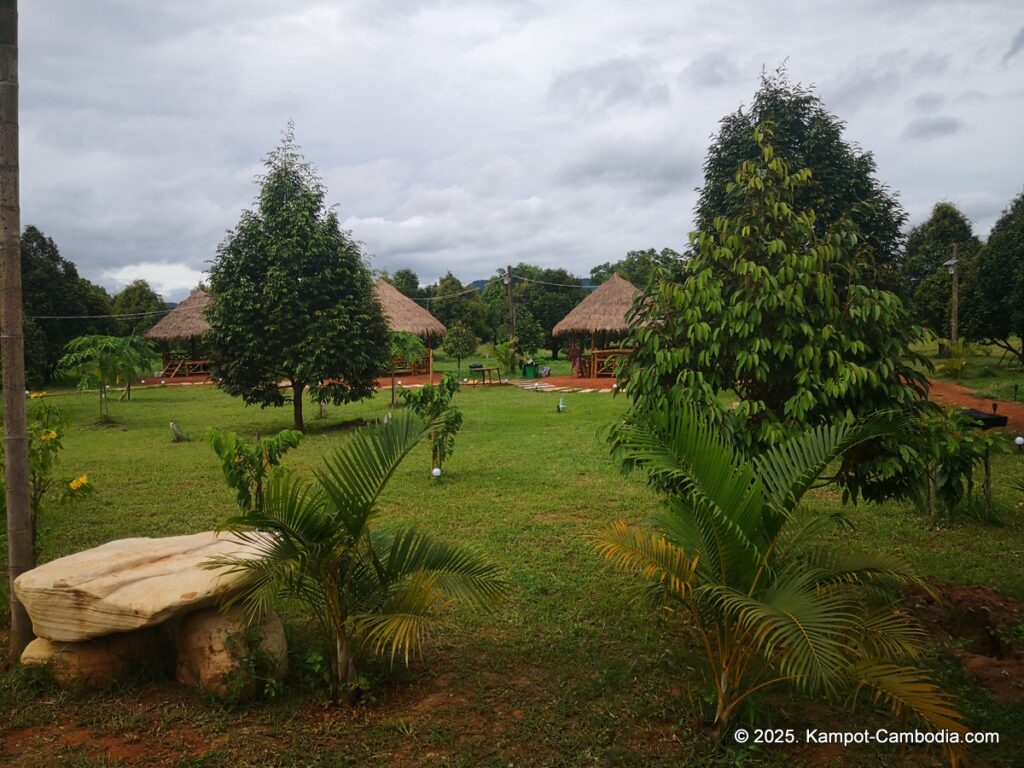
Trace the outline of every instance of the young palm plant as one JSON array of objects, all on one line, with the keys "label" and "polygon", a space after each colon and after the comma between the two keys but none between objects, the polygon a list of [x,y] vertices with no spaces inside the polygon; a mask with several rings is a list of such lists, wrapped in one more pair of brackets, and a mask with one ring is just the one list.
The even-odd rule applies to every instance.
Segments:
[{"label": "young palm plant", "polygon": [[438,624],[434,609],[446,599],[461,599],[477,605],[493,605],[506,591],[496,566],[465,550],[435,540],[415,529],[391,534],[373,530],[379,496],[404,458],[435,426],[407,412],[372,430],[360,431],[328,458],[311,483],[302,482],[283,470],[272,475],[265,489],[262,509],[227,520],[223,526],[260,554],[256,559],[227,558],[211,562],[210,567],[227,567],[248,576],[243,588],[231,599],[256,615],[278,598],[295,598],[306,607],[318,623],[331,657],[333,700],[355,696],[359,660],[369,654],[402,659],[407,665],[411,655],[420,651],[430,630]]},{"label": "young palm plant", "polygon": [[612,430],[613,452],[627,468],[640,468],[664,496],[665,508],[654,520],[655,533],[618,521],[597,535],[597,551],[617,565],[646,578],[645,594],[679,613],[703,655],[718,698],[712,729],[720,738],[741,706],[755,693],[786,682],[813,694],[868,691],[900,717],[915,717],[933,729],[964,730],[951,698],[930,681],[926,673],[903,662],[920,655],[924,632],[897,607],[895,586],[918,581],[904,562],[882,553],[857,554],[819,539],[826,530],[850,525],[840,513],[820,511],[799,502],[835,459],[856,444],[892,431],[880,418],[859,426],[818,426],[750,460],[733,450],[713,425],[686,406],[667,412],[635,414]]}]

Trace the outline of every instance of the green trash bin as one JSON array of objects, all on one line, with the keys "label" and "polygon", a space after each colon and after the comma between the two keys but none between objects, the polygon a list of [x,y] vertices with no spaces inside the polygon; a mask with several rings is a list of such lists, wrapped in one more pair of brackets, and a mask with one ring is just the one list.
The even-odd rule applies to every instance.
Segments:
[{"label": "green trash bin", "polygon": [[530,379],[534,379],[538,378],[538,365],[534,363],[529,364],[524,364],[522,367],[522,374],[524,378]]}]

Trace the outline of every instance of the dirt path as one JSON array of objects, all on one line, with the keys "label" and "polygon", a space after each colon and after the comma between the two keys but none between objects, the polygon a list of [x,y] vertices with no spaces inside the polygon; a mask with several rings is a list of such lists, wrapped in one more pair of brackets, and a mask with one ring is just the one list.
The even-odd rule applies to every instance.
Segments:
[{"label": "dirt path", "polygon": [[991,400],[977,397],[966,388],[961,385],[947,381],[935,379],[931,379],[930,399],[941,404],[970,408],[987,413],[991,412],[993,402],[998,405],[998,414],[1008,416],[1008,430],[1024,431],[1024,403]]}]

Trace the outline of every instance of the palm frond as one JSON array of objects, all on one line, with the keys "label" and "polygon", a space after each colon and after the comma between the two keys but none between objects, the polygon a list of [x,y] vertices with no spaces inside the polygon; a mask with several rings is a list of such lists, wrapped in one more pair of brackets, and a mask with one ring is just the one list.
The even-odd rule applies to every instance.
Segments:
[{"label": "palm frond", "polygon": [[[912,667],[902,666],[880,659],[864,659],[851,667],[848,671],[850,679],[856,687],[856,692],[865,689],[872,691],[872,701],[886,703],[898,718],[912,716],[935,731],[948,731],[964,734],[967,730],[961,714],[957,711],[953,697],[939,688],[925,672]],[[960,765],[967,757],[965,749],[960,745],[945,745],[952,766]]]},{"label": "palm frond", "polygon": [[376,500],[405,456],[428,434],[430,426],[409,410],[376,428],[359,431],[346,443],[332,453],[325,461],[324,467],[314,472],[320,485],[331,504],[334,517],[355,538],[362,536],[367,521],[373,513]]},{"label": "palm frond", "polygon": [[815,590],[805,579],[790,579],[779,581],[757,598],[720,586],[707,586],[698,591],[702,602],[718,603],[725,614],[747,634],[764,659],[773,661],[782,675],[791,679],[801,688],[812,691],[822,690],[834,694],[848,665],[849,636],[861,619],[855,602],[845,594]]},{"label": "palm frond", "polygon": [[420,572],[413,574],[397,589],[392,592],[386,604],[377,611],[353,614],[352,619],[353,635],[364,649],[379,655],[388,655],[392,661],[400,654],[407,666],[411,655],[419,653],[429,633],[440,622],[431,614],[435,605],[444,598],[444,593],[437,587],[438,575]]},{"label": "palm frond", "polygon": [[[898,417],[888,413],[883,413],[855,425],[844,423],[817,426],[763,452],[752,460],[763,483],[768,503],[785,517],[795,509],[807,491],[822,475],[831,463],[856,445],[897,431],[899,427]],[[774,530],[768,532],[770,539],[775,539]]]},{"label": "palm frond", "polygon": [[482,606],[490,606],[507,591],[507,586],[500,576],[499,568],[468,549],[434,539],[425,533],[414,529],[409,529],[389,537],[371,537],[371,541],[379,545],[388,542],[382,559],[387,581],[392,583],[419,573],[429,574],[436,577],[435,586],[449,596]]},{"label": "palm frond", "polygon": [[884,658],[888,659],[917,658],[922,654],[923,645],[927,639],[927,634],[921,625],[897,608],[890,605],[886,605],[864,614],[855,640],[856,652],[861,658]]},{"label": "palm frond", "polygon": [[761,485],[751,465],[729,445],[711,422],[697,413],[693,406],[683,405],[668,411],[634,413],[628,421],[617,426],[612,433],[613,452],[626,466],[641,468],[656,488],[669,494],[673,501],[673,511],[685,518],[674,522],[668,517],[659,518],[659,522],[672,539],[675,532],[681,532],[687,537],[676,543],[690,540],[690,534],[697,530],[702,543],[700,554],[707,568],[713,568],[721,581],[731,582],[734,574],[754,569],[762,558],[760,543],[763,536],[761,521],[763,503]]},{"label": "palm frond", "polygon": [[682,596],[688,595],[694,584],[698,561],[690,557],[681,549],[662,536],[646,533],[621,521],[616,521],[595,536],[595,550],[623,570],[636,573],[646,579],[654,580],[670,592]]},{"label": "palm frond", "polygon": [[854,552],[832,548],[814,548],[803,551],[794,566],[815,573],[814,585],[820,588],[835,585],[844,584],[860,586],[870,584],[904,585],[919,584],[921,580],[907,561],[897,556],[879,552]]}]

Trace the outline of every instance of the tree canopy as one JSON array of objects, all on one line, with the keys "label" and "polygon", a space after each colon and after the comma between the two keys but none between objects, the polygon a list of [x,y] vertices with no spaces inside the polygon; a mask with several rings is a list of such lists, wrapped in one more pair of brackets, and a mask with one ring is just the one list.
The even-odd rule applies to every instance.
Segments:
[{"label": "tree canopy", "polygon": [[977,257],[976,276],[968,296],[971,309],[966,329],[969,336],[986,344],[992,344],[1008,351],[1024,365],[1024,192],[1015,198],[994,225],[985,246]]},{"label": "tree canopy", "polygon": [[629,251],[624,259],[617,262],[606,262],[593,267],[590,271],[590,276],[592,283],[600,285],[610,279],[613,274],[617,273],[638,288],[644,287],[657,272],[659,267],[667,268],[672,266],[681,264],[681,255],[672,249],[664,247],[660,252],[652,248],[648,249]]},{"label": "tree canopy", "polygon": [[907,216],[893,193],[875,178],[876,165],[873,156],[845,139],[843,122],[827,110],[823,102],[811,89],[790,82],[784,70],[774,72],[765,74],[748,110],[742,108],[722,119],[720,129],[709,150],[704,166],[705,177],[697,205],[697,227],[702,231],[712,231],[716,216],[733,216],[742,202],[726,192],[741,162],[758,159],[761,150],[753,138],[755,126],[769,121],[774,124],[773,146],[797,169],[810,168],[811,174],[807,181],[794,190],[794,204],[799,210],[814,208],[813,230],[821,236],[842,218],[849,218],[861,234],[859,250],[865,260],[861,272],[861,281],[906,297],[906,289],[902,282],[902,228]]},{"label": "tree canopy", "polygon": [[973,232],[970,221],[951,203],[941,202],[935,205],[929,219],[911,230],[907,238],[904,272],[915,321],[943,337],[948,336],[950,324],[951,277],[945,263],[953,257],[955,248],[959,264],[961,295],[970,284],[974,270],[974,263],[981,244]]},{"label": "tree canopy", "polygon": [[319,398],[339,404],[373,396],[377,377],[388,372],[388,326],[373,291],[373,279],[358,243],[340,227],[336,212],[324,206],[325,188],[311,166],[301,156],[290,125],[279,146],[265,157],[266,173],[258,179],[261,188],[253,210],[244,211],[238,224],[220,245],[209,274],[213,298],[208,314],[215,365],[223,389],[250,404],[281,406],[288,400],[279,383],[290,383],[296,429],[303,429],[302,391],[315,384]]},{"label": "tree canopy", "polygon": [[413,270],[406,268],[396,270],[390,281],[398,291],[410,298],[418,298],[420,294],[419,281],[418,275]]},{"label": "tree canopy", "polygon": [[[564,269],[543,269],[520,263],[512,272],[519,278],[515,283],[514,298],[517,309],[516,334],[521,343],[520,350],[532,352],[542,346],[550,350],[555,360],[563,344],[563,339],[552,336],[553,327],[561,320],[588,294],[582,286],[582,281]],[[536,342],[536,331],[530,323],[532,319],[539,327],[541,336],[540,343]],[[528,344],[530,349],[523,345]]]},{"label": "tree canopy", "polygon": [[167,309],[164,299],[152,289],[145,279],[137,279],[116,294],[112,301],[113,313],[117,315],[129,315],[115,319],[115,329],[121,335],[142,335],[162,317],[157,313]]},{"label": "tree canopy", "polygon": [[[62,257],[55,242],[36,227],[29,224],[25,229],[21,239],[22,288],[25,319],[25,360],[27,381],[34,385],[46,384],[56,375],[59,361],[68,342],[80,335],[107,334],[113,330],[113,321],[107,317],[98,317],[113,314],[110,298],[104,289],[79,276],[74,263]],[[68,319],[50,319],[63,316]]]},{"label": "tree canopy", "polygon": [[[803,427],[912,406],[925,400],[927,383],[920,371],[928,369],[927,361],[910,349],[925,333],[909,322],[908,312],[896,295],[871,285],[872,259],[852,220],[840,219],[819,233],[814,210],[799,208],[800,190],[810,184],[813,172],[806,168],[793,172],[771,143],[771,124],[755,129],[758,158],[741,161],[727,190],[730,214],[716,217],[711,228],[691,234],[692,254],[681,282],[664,276],[639,294],[631,315],[631,333],[626,345],[636,349],[628,362],[626,390],[639,408],[656,410],[696,400],[744,449],[755,453],[777,444]],[[738,399],[730,407],[722,403],[718,394],[732,389]]]}]

